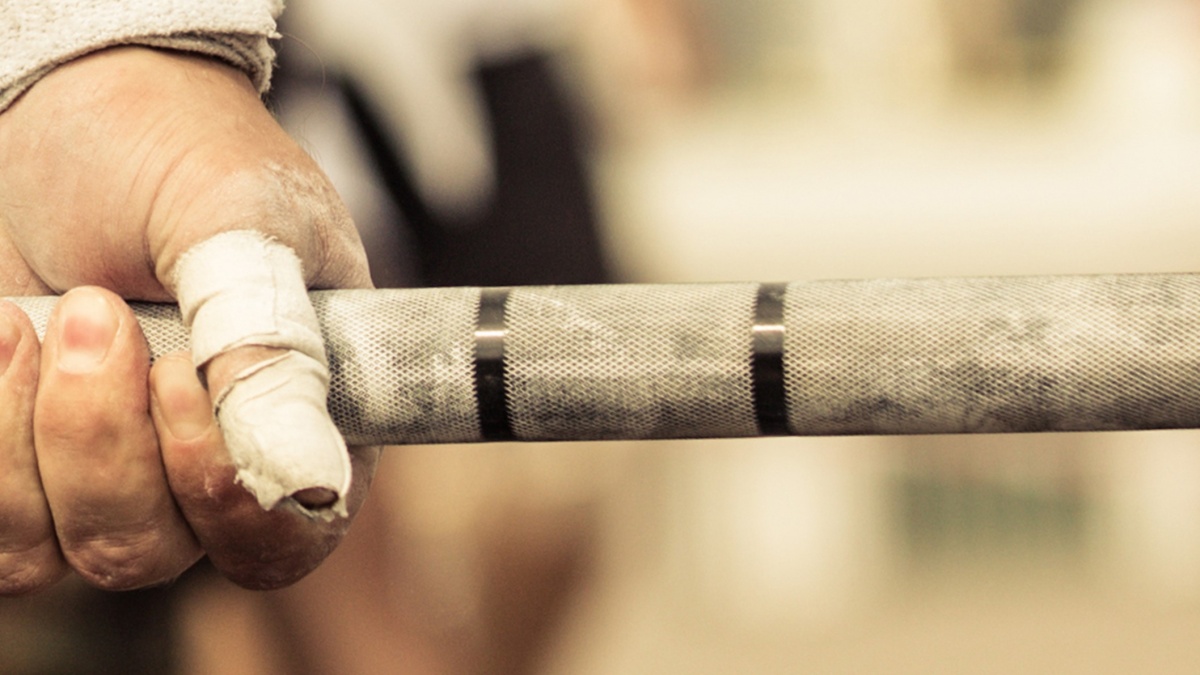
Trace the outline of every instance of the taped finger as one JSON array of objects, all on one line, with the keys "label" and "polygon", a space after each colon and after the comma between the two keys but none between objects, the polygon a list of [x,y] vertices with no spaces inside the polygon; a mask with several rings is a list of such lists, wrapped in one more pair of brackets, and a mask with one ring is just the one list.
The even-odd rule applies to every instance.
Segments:
[{"label": "taped finger", "polygon": [[[347,448],[327,411],[328,369],[320,327],[308,296],[300,261],[290,248],[255,231],[233,231],[219,234],[189,249],[180,259],[175,270],[176,291],[184,321],[192,330],[192,357],[195,367],[205,369],[215,396],[217,414],[239,482],[252,492],[263,509],[286,505],[312,517],[327,519],[347,516],[346,496],[350,489],[351,463]],[[265,352],[247,362],[245,349],[255,347],[279,348],[283,352]],[[331,497],[313,502],[302,497],[325,493]],[[240,363],[236,369],[227,366],[232,360]]]}]

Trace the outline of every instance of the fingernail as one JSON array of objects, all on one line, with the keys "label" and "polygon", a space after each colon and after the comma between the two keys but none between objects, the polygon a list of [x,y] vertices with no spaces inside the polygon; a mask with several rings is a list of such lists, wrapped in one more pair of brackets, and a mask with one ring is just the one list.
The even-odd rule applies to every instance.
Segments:
[{"label": "fingernail", "polygon": [[162,375],[158,380],[161,384],[156,394],[156,400],[164,422],[170,434],[177,440],[186,441],[198,438],[205,433],[213,422],[212,406],[207,392],[199,382],[190,359],[166,356],[159,365]]},{"label": "fingernail", "polygon": [[60,370],[75,373],[88,373],[94,371],[105,359],[116,333],[119,322],[116,312],[107,299],[98,293],[77,291],[66,295],[61,299],[57,318],[59,338],[58,347],[58,366]]},{"label": "fingernail", "polygon": [[322,487],[304,489],[290,495],[298,503],[305,508],[313,510],[331,507],[338,501],[338,495],[335,491]]},{"label": "fingernail", "polygon": [[6,372],[19,345],[22,335],[14,320],[6,312],[0,311],[0,377]]}]

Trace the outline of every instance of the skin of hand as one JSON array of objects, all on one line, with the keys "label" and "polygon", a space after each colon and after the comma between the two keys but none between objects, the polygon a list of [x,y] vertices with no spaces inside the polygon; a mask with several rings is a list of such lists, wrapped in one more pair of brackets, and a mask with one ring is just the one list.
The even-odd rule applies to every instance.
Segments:
[{"label": "skin of hand", "polygon": [[[173,265],[189,247],[225,230],[255,229],[291,247],[302,260],[306,283],[313,288],[370,287],[365,255],[346,209],[313,160],[280,129],[243,73],[206,57],[125,46],[89,54],[53,70],[0,115],[0,296],[64,293],[40,346],[29,320],[13,305],[0,302],[0,594],[29,593],[49,586],[71,570],[104,589],[128,589],[170,582],[205,554],[227,578],[250,588],[275,588],[294,582],[316,567],[343,537],[351,519],[322,523],[285,508],[266,511],[234,479],[234,469],[213,416],[211,400],[187,354],[166,355],[151,366],[143,335],[124,300],[171,301]],[[267,348],[244,347],[213,359],[205,373],[212,392],[220,391],[235,373],[273,353]],[[353,486],[347,502],[352,516],[363,501],[379,455],[378,448],[353,448]]]}]

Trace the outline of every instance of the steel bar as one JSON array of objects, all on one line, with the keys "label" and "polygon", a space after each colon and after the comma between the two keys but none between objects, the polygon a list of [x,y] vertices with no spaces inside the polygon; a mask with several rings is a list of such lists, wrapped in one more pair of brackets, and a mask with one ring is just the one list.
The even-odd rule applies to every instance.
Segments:
[{"label": "steel bar", "polygon": [[[719,284],[464,288],[313,292],[312,297],[323,326],[332,373],[331,414],[350,442],[371,444],[810,435],[1071,431],[1200,427],[1200,275],[1115,275]],[[134,304],[155,355],[187,346],[187,333],[172,305]],[[17,298],[42,331],[54,298]]]}]

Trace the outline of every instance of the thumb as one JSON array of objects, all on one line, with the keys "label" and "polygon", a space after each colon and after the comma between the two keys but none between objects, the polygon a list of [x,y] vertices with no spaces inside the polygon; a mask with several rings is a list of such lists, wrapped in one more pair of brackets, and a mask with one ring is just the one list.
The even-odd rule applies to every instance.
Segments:
[{"label": "thumb", "polygon": [[351,463],[345,443],[325,407],[330,381],[321,330],[309,300],[299,257],[287,246],[252,230],[235,230],[216,235],[186,250],[175,265],[175,290],[184,320],[190,328],[194,364],[206,374],[218,421],[237,472],[237,480],[253,494],[264,509],[286,505],[323,519],[347,515],[345,499],[350,487]]}]

